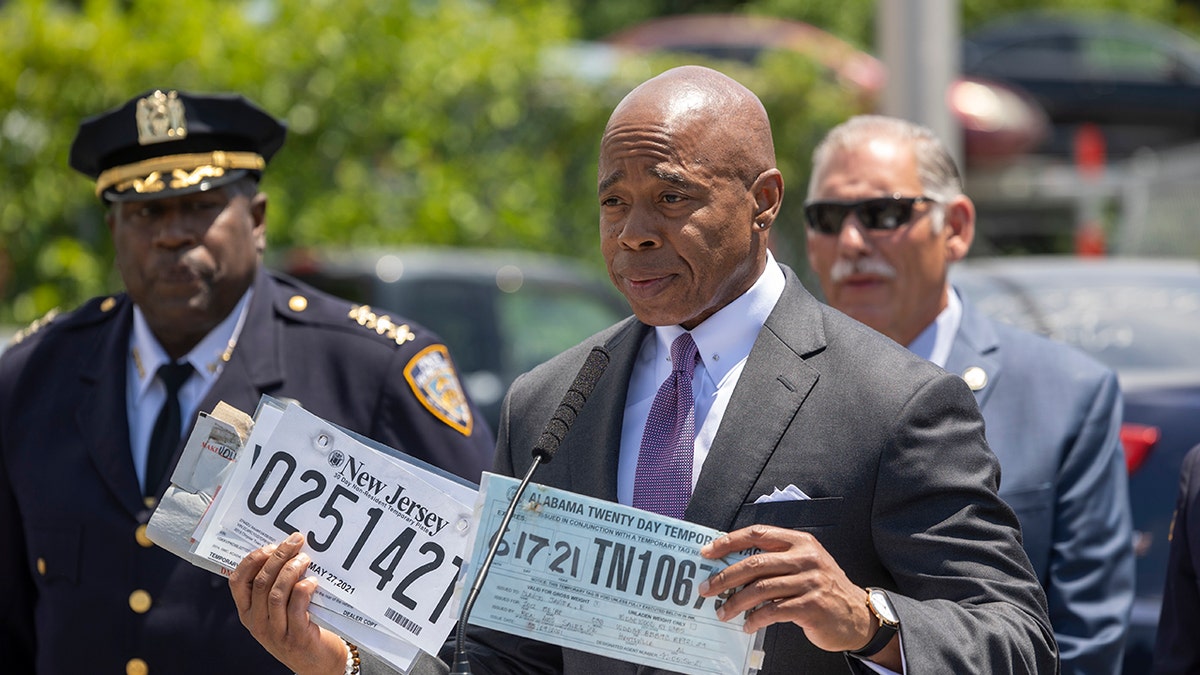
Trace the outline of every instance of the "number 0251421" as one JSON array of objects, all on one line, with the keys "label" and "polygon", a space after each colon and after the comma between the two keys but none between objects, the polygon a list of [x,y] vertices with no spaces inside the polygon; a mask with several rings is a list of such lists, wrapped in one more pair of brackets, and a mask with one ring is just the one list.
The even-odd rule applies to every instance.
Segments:
[{"label": "number 0251421", "polygon": [[[224,522],[265,532],[273,541],[294,532],[303,532],[311,561],[308,574],[320,577],[319,586],[381,624],[399,627],[397,634],[434,654],[454,623],[457,600],[455,590],[473,527],[470,515],[473,506],[429,482],[437,478],[364,445],[347,434],[297,408],[290,407],[264,446],[248,479],[243,497]],[[461,492],[461,497],[474,496],[473,491]]]}]

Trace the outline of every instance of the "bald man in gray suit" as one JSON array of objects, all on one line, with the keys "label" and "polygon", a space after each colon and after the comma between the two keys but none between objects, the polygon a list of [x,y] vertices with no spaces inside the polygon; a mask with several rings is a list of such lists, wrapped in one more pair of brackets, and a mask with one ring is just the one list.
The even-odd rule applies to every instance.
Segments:
[{"label": "bald man in gray suit", "polygon": [[[765,630],[763,675],[840,672],[1053,673],[1058,663],[1042,591],[1021,548],[1015,514],[997,497],[998,473],[971,390],[960,380],[814,299],[768,251],[768,234],[782,204],[783,179],[775,164],[769,121],[758,99],[742,85],[711,69],[683,66],[636,87],[616,108],[602,138],[599,166],[600,241],[613,283],[628,297],[635,315],[517,379],[502,410],[495,467],[500,474],[522,475],[532,462],[530,451],[593,346],[604,345],[612,360],[550,463],[539,469],[538,482],[630,504],[645,453],[639,446],[655,392],[669,374],[668,346],[686,334],[700,353],[693,377],[695,439],[688,446],[693,488],[683,518],[728,532],[702,549],[707,558],[752,548],[760,551],[712,576],[699,590],[706,597],[730,592],[717,617],[746,616],[746,631]],[[342,673],[348,649],[336,636],[303,622],[313,586],[300,580],[303,559],[295,542],[249,554],[229,582],[245,623],[259,640],[300,675]],[[473,673],[649,674],[663,671],[492,631],[471,629],[467,649]],[[809,498],[756,504],[759,497],[790,485]],[[387,673],[385,666],[364,658],[362,673]],[[445,671],[430,658],[418,672]]]}]

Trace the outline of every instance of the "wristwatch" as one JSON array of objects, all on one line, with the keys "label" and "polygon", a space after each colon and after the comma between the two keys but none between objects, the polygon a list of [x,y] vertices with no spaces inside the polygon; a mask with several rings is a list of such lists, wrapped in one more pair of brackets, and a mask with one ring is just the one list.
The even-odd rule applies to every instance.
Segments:
[{"label": "wristwatch", "polygon": [[875,655],[888,645],[894,636],[898,633],[900,625],[898,617],[885,590],[878,588],[866,588],[866,604],[879,623],[879,627],[872,639],[863,648],[846,652],[855,658],[865,659]]}]

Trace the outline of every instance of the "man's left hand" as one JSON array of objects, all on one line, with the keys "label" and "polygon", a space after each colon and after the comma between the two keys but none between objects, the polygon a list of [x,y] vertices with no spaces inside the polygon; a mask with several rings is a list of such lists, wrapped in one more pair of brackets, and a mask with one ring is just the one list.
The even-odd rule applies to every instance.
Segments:
[{"label": "man's left hand", "polygon": [[[751,633],[775,623],[790,622],[800,626],[813,645],[828,651],[850,651],[864,648],[880,625],[865,604],[866,590],[852,583],[817,539],[808,533],[764,525],[753,525],[722,536],[703,547],[701,554],[710,560],[755,547],[761,551],[729,566],[700,585],[700,593],[707,597],[731,593],[716,613],[722,621],[746,612],[745,630]],[[889,653],[894,652],[896,659],[894,670],[900,670],[898,640],[893,640],[893,645],[879,654],[876,660],[889,668]]]}]

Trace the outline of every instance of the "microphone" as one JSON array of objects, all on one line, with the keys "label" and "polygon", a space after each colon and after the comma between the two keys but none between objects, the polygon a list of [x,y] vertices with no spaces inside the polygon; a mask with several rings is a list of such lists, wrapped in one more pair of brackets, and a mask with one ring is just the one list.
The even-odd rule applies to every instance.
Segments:
[{"label": "microphone", "polygon": [[578,372],[575,379],[532,450],[536,465],[538,459],[549,464],[557,450],[559,445],[593,390],[595,385],[609,363],[609,355],[601,345],[593,348]]},{"label": "microphone", "polygon": [[513,496],[460,611],[456,632],[455,660],[450,675],[471,675],[470,665],[465,650],[465,633],[467,620],[502,540],[523,494],[535,470],[542,461],[549,463],[609,363],[610,356],[602,346],[596,346],[591,351],[532,450],[533,461]]}]

